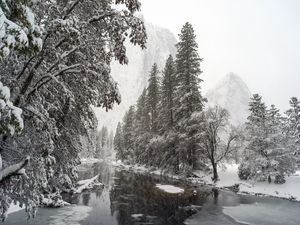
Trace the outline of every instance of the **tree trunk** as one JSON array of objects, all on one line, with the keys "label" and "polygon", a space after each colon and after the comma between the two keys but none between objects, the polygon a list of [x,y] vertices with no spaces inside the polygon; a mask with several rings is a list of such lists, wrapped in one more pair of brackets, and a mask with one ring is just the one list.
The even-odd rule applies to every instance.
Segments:
[{"label": "tree trunk", "polygon": [[215,183],[218,179],[217,165],[214,161],[212,164],[213,168],[213,180]]}]

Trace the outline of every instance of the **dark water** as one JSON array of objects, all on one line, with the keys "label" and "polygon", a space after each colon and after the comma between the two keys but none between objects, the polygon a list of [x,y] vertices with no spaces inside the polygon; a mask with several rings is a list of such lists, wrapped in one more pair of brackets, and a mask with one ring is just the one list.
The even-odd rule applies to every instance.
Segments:
[{"label": "dark water", "polygon": [[[133,171],[118,170],[104,163],[100,163],[83,167],[80,175],[82,179],[90,178],[100,173],[99,180],[106,186],[79,195],[65,196],[66,201],[72,203],[72,206],[56,209],[40,209],[35,219],[27,220],[23,211],[10,214],[8,220],[3,224],[18,225],[24,224],[47,225],[117,225],[170,225],[197,224],[218,224],[222,225],[241,224],[274,225],[272,224],[296,225],[300,225],[300,204],[279,199],[237,195],[231,192],[214,191],[207,187],[194,187],[184,183],[157,176],[133,173]],[[171,184],[185,189],[184,193],[178,194],[169,194],[155,187],[157,183],[164,184]]]}]

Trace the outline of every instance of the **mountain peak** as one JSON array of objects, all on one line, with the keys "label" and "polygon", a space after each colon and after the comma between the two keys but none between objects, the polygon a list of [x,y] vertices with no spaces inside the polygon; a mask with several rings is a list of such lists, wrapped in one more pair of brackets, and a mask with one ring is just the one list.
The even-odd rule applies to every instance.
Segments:
[{"label": "mountain peak", "polygon": [[216,105],[219,105],[224,108],[227,109],[230,115],[230,120],[233,125],[239,125],[245,122],[247,118],[248,114],[248,107],[249,101],[251,94],[248,87],[241,77],[232,72],[224,76],[224,77],[215,87],[211,89],[207,92],[206,97],[208,100],[208,104],[211,108]]}]

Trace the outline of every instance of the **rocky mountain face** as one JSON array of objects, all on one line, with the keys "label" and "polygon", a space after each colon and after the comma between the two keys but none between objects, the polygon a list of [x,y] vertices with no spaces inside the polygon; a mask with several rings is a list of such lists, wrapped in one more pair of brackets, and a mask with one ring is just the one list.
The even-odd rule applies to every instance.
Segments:
[{"label": "rocky mountain face", "polygon": [[233,73],[229,73],[213,88],[209,90],[206,94],[206,98],[208,99],[208,105],[212,107],[216,105],[219,105],[224,108],[227,109],[230,115],[230,122],[236,126],[240,125],[245,122],[249,114],[248,107],[251,94],[248,87],[242,79],[237,75]]},{"label": "rocky mountain face", "polygon": [[160,70],[162,70],[165,64],[165,62],[169,54],[175,55],[176,51],[175,45],[177,41],[173,33],[172,33],[167,29],[153,25],[149,23],[145,22],[148,37],[147,48],[143,50],[140,48],[129,43],[127,45],[127,54],[129,61],[128,65],[121,65],[117,62],[113,62],[111,66],[112,70],[111,72],[113,77],[118,83],[120,92],[122,97],[122,101],[120,105],[115,105],[113,110],[107,112],[102,109],[96,108],[95,111],[100,128],[104,125],[110,129],[115,130],[117,123],[121,121],[126,111],[130,105],[135,104],[142,91],[147,85],[149,73],[151,68],[154,63],[157,63]]}]

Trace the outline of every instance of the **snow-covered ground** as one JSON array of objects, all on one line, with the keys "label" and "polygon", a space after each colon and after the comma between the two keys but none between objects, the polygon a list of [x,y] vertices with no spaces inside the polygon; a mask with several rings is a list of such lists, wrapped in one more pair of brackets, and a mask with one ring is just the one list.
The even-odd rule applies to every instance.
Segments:
[{"label": "snow-covered ground", "polygon": [[210,175],[205,174],[201,171],[195,171],[194,174],[198,176],[201,180],[207,184],[215,185],[217,187],[222,188],[235,185],[235,184],[239,184],[239,193],[259,194],[277,197],[296,200],[296,201],[300,201],[300,171],[298,171],[294,174],[286,178],[286,183],[282,184],[277,184],[265,182],[243,181],[239,179],[238,174],[238,167],[237,163],[232,165],[226,165],[226,169],[220,170],[219,175],[220,180],[215,184],[213,182]]},{"label": "snow-covered ground", "polygon": [[104,161],[102,159],[92,158],[82,158],[80,159],[82,164],[91,164],[99,162],[100,162]]},{"label": "snow-covered ground", "polygon": [[184,189],[171,185],[168,185],[156,184],[156,187],[159,189],[164,191],[165,192],[173,194],[183,193],[184,191]]},{"label": "snow-covered ground", "polygon": [[231,207],[223,207],[223,213],[229,216],[239,223],[244,224],[266,225],[265,224],[299,225],[299,207],[287,207],[284,203],[278,204],[271,204],[263,202],[257,202],[253,204],[240,204],[239,206]]},{"label": "snow-covered ground", "polygon": [[17,204],[11,203],[9,208],[8,209],[8,214],[10,214],[24,209],[24,207],[22,208]]},{"label": "snow-covered ground", "polygon": [[109,161],[109,163],[113,166],[125,169],[126,170],[132,170],[139,173],[147,173],[157,175],[162,175],[173,178],[174,179],[180,179],[180,176],[171,174],[165,173],[161,170],[160,169],[148,168],[142,165],[130,165],[122,163],[120,160],[116,161],[114,160]]}]

